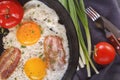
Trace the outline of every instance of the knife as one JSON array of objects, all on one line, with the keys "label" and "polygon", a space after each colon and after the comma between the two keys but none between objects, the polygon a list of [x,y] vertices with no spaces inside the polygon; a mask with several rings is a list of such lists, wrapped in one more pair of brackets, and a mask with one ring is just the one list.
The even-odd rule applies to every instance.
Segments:
[{"label": "knife", "polygon": [[106,37],[110,42],[116,50],[119,55],[120,53],[120,44],[118,40],[114,35],[113,33],[106,30],[105,31]]},{"label": "knife", "polygon": [[114,35],[118,40],[119,42],[120,40],[120,31],[117,27],[104,17],[102,15],[101,17],[103,21],[104,28],[105,28],[114,34]]}]

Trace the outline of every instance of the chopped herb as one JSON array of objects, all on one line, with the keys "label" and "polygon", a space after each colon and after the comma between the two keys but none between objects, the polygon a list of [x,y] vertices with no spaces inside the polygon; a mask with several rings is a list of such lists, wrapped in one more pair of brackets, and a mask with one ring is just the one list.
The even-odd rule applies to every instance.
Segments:
[{"label": "chopped herb", "polygon": [[52,30],[54,29],[50,28],[51,31],[54,31]]},{"label": "chopped herb", "polygon": [[14,78],[14,80],[17,80],[17,78]]},{"label": "chopped herb", "polygon": [[32,13],[32,14],[33,15],[35,12]]},{"label": "chopped herb", "polygon": [[37,7],[40,7],[40,4],[38,4]]},{"label": "chopped herb", "polygon": [[54,64],[56,62],[53,58],[51,61],[51,64]]},{"label": "chopped herb", "polygon": [[41,30],[41,34],[43,34],[43,30]]},{"label": "chopped herb", "polygon": [[39,45],[43,45],[43,44],[40,40]]},{"label": "chopped herb", "polygon": [[46,21],[48,19],[46,18],[43,20]]},{"label": "chopped herb", "polygon": [[42,58],[43,56],[43,54],[41,54],[40,53],[39,58]]},{"label": "chopped herb", "polygon": [[43,57],[42,60],[45,61],[45,57]]},{"label": "chopped herb", "polygon": [[16,25],[16,29],[18,29],[21,25],[22,27],[22,23],[18,23],[20,24]]},{"label": "chopped herb", "polygon": [[4,32],[4,28],[0,27],[0,33],[3,34]]},{"label": "chopped herb", "polygon": [[23,23],[19,23],[18,26],[21,26],[22,24]]},{"label": "chopped herb", "polygon": [[8,41],[7,44],[9,43]]},{"label": "chopped herb", "polygon": [[34,18],[32,18],[36,21],[38,19]]},{"label": "chopped herb", "polygon": [[1,33],[4,33],[4,29],[2,27],[1,29]]},{"label": "chopped herb", "polygon": [[10,40],[10,43],[12,43],[12,40]]},{"label": "chopped herb", "polygon": [[40,24],[39,27],[41,28]]},{"label": "chopped herb", "polygon": [[26,48],[26,46],[22,45],[21,44],[21,48]]},{"label": "chopped herb", "polygon": [[34,30],[30,31],[33,33],[34,33]]},{"label": "chopped herb", "polygon": [[3,35],[7,35],[7,32],[4,32]]},{"label": "chopped herb", "polygon": [[21,53],[24,54],[24,52]]},{"label": "chopped herb", "polygon": [[4,35],[3,36],[7,35],[7,34],[9,31],[5,29],[0,26],[0,34]]},{"label": "chopped herb", "polygon": [[51,22],[51,20],[49,19],[46,21]]},{"label": "chopped herb", "polygon": [[48,48],[51,48],[51,45],[48,45]]}]

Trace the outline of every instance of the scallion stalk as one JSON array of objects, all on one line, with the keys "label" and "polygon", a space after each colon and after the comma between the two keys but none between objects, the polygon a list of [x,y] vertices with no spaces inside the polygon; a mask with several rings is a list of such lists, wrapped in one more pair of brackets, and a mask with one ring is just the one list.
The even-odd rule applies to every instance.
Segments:
[{"label": "scallion stalk", "polygon": [[86,14],[85,13],[85,9],[83,0],[80,0],[80,2],[77,0],[75,0],[77,10],[77,14],[84,27],[86,35],[87,41],[87,46],[89,54],[91,55],[91,38],[88,24],[88,20]]},{"label": "scallion stalk", "polygon": [[[94,71],[98,74],[99,73],[95,66],[94,65],[91,59],[91,40],[90,31],[89,29],[87,17],[85,13],[84,1],[82,0],[78,1],[80,0],[59,0],[62,4],[68,11],[71,17],[75,27],[77,33],[79,44],[80,49],[79,50],[80,55],[79,59],[79,63],[82,69],[84,66],[85,65],[86,65],[87,73],[88,73],[88,77],[89,77],[91,76],[90,67],[92,67]],[[87,45],[86,46],[85,42],[83,38],[83,36],[80,26],[79,21],[81,21],[81,22],[84,27],[85,32],[87,41]]]},{"label": "scallion stalk", "polygon": [[65,8],[68,9],[68,4],[67,0],[59,0],[59,2],[63,5],[64,5]]}]

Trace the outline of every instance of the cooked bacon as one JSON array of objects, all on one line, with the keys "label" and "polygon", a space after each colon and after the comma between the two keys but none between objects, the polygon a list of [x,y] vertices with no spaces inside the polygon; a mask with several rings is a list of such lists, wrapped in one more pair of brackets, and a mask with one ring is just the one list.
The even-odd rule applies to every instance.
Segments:
[{"label": "cooked bacon", "polygon": [[21,52],[18,48],[12,47],[7,49],[2,53],[2,55],[0,57],[0,80],[6,80],[12,73],[13,71],[14,73],[15,68],[16,68],[21,57]]},{"label": "cooked bacon", "polygon": [[50,35],[52,36],[47,36],[45,39],[44,44],[45,58],[48,68],[53,69],[51,70],[59,69],[57,68],[61,69],[66,62],[65,59],[65,51],[63,47],[62,40],[61,38],[57,36],[54,36]]}]

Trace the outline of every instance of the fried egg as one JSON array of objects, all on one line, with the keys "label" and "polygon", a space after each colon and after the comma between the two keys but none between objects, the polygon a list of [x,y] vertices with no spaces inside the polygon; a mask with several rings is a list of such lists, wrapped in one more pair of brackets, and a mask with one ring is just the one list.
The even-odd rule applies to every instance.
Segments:
[{"label": "fried egg", "polygon": [[42,59],[38,58],[32,58],[30,59],[26,62],[24,66],[24,70],[26,74],[30,79],[35,80],[42,80],[46,74],[46,65],[44,61]]},{"label": "fried egg", "polygon": [[[4,49],[6,49],[12,46],[19,48],[21,50],[22,54],[20,61],[17,67],[10,77],[6,80],[61,80],[65,73],[68,66],[69,52],[68,41],[67,39],[65,26],[61,24],[58,22],[59,18],[55,11],[47,6],[47,5],[40,1],[34,0],[32,0],[28,2],[24,5],[25,12],[24,10],[24,16],[22,21],[21,24],[9,29],[9,33],[5,36],[3,37],[3,41]],[[45,57],[44,50],[44,41],[46,36],[50,36],[49,35],[57,36],[61,38],[62,38],[62,43],[66,54],[64,55],[66,56],[65,60],[66,64],[65,65],[64,64],[62,69],[51,70],[47,68],[46,67],[46,62],[44,61]]]},{"label": "fried egg", "polygon": [[39,25],[35,24],[37,23],[31,22],[26,22],[22,24],[18,29],[16,35],[19,42],[23,45],[31,45],[35,43],[39,40],[41,33],[41,31]]}]

